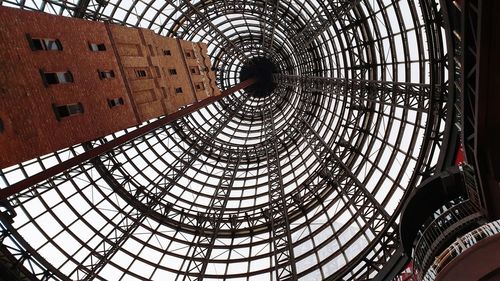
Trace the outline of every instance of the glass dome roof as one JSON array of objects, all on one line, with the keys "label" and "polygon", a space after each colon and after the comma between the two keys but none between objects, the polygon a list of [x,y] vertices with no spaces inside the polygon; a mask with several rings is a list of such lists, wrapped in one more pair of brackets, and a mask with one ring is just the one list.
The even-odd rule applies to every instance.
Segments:
[{"label": "glass dome roof", "polygon": [[[397,230],[400,208],[407,192],[440,164],[440,148],[446,128],[447,80],[445,34],[439,23],[441,15],[438,1],[340,0],[336,1],[256,0],[199,1],[87,0],[75,1],[3,0],[1,5],[146,28],[163,35],[207,43],[219,86],[223,90],[239,82],[242,71],[257,60],[264,60],[275,68],[271,92],[261,95],[240,91],[219,101],[9,198],[10,209],[17,215],[10,221],[4,215],[1,221],[3,250],[25,266],[25,274],[59,280],[362,280],[373,278],[394,253],[399,244]],[[7,186],[134,129],[130,128],[99,140],[79,145],[5,169],[0,172],[0,187]]]}]

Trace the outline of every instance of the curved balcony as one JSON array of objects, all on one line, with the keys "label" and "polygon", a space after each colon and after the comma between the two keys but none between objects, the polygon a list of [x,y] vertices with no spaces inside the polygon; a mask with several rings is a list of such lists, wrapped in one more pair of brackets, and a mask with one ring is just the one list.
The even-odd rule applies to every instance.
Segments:
[{"label": "curved balcony", "polygon": [[486,239],[496,235],[500,233],[500,221],[495,221],[484,225],[460,237],[437,256],[427,271],[422,279],[424,281],[429,281],[436,280],[439,274],[446,266],[451,264],[455,259],[467,250],[472,248],[482,241]]},{"label": "curved balcony", "polygon": [[439,213],[437,217],[428,221],[418,234],[413,250],[414,266],[420,277],[424,274],[431,265],[437,255],[448,245],[459,236],[477,227],[479,222],[483,217],[471,200],[464,200]]},{"label": "curved balcony", "polygon": [[459,237],[483,224],[485,220],[479,200],[473,170],[467,165],[448,169],[427,179],[416,188],[404,209],[401,219],[400,229],[402,244],[405,254],[413,259],[413,266],[418,276],[422,278],[438,255]]}]

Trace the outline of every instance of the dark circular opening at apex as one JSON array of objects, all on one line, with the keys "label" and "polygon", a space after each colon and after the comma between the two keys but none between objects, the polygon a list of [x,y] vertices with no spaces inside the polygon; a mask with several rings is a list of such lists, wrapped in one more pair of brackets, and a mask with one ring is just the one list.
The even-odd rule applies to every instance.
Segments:
[{"label": "dark circular opening at apex", "polygon": [[268,59],[264,57],[254,57],[247,62],[242,68],[240,72],[240,81],[244,81],[248,79],[253,78],[257,80],[256,83],[246,88],[245,91],[246,93],[258,98],[264,98],[270,95],[273,91],[277,84],[274,81],[273,74],[277,72],[277,67]]}]

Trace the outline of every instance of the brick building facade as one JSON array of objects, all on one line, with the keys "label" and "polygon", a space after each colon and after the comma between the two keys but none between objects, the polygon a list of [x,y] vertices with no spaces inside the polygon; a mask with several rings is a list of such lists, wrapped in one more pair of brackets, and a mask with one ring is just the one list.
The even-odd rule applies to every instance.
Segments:
[{"label": "brick building facade", "polygon": [[202,43],[194,43],[157,35],[149,30],[88,21],[0,7],[0,168],[8,166],[79,143],[98,138],[125,128],[137,125],[147,120],[175,112],[181,107],[220,93],[215,83],[215,75],[210,69],[210,61],[207,55],[207,46]]}]

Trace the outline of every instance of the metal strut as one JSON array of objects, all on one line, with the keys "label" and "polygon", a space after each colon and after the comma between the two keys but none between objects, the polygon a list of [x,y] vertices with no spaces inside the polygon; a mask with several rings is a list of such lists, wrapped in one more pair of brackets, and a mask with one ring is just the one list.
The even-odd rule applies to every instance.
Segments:
[{"label": "metal strut", "polygon": [[264,130],[267,138],[273,144],[270,148],[270,151],[266,150],[267,161],[270,208],[264,211],[266,218],[270,223],[273,237],[272,241],[274,254],[276,280],[297,280],[297,273],[290,229],[290,222],[288,218],[287,205],[286,203],[278,148],[278,139],[276,133],[272,112],[272,108],[267,108],[263,113]]},{"label": "metal strut", "polygon": [[[432,86],[428,84],[424,84],[400,82],[350,79],[309,76],[281,75],[277,74],[273,77],[277,83],[283,86],[300,87],[312,92],[323,92],[333,95],[346,97],[357,100],[367,102],[397,107],[419,112],[427,112],[430,106],[430,97]],[[439,90],[441,86],[434,86],[434,89]]]},{"label": "metal strut", "polygon": [[[261,27],[262,31],[262,48],[264,49],[271,50],[273,46],[275,33],[276,29],[276,20],[280,3],[280,0],[266,0],[264,10],[264,14],[262,17]],[[267,21],[270,20],[270,23]]]},{"label": "metal strut", "polygon": [[[242,62],[246,62],[249,58],[242,50],[235,45],[233,41],[224,34],[212,21],[208,20],[206,16],[204,16],[202,12],[194,5],[190,1],[184,0],[183,3],[187,6],[194,11],[195,14],[188,20],[196,23],[198,21],[202,24],[214,31],[213,36],[218,39],[216,40],[222,44],[223,41],[228,44],[223,48],[226,54],[238,57]],[[175,3],[171,3],[172,5]]]},{"label": "metal strut", "polygon": [[[215,242],[218,236],[218,232],[222,224],[222,218],[225,212],[231,189],[236,177],[241,157],[237,152],[232,155],[227,155],[227,159],[234,159],[228,163],[224,169],[223,174],[217,187],[210,201],[208,210],[204,213],[199,213],[197,219],[198,229],[199,233],[196,245],[192,250],[190,254],[191,257],[186,267],[184,267],[185,261],[183,262],[182,269],[186,269],[186,274],[182,280],[196,281],[202,280],[205,274]],[[205,233],[205,229],[210,225],[213,229],[211,233]]]},{"label": "metal strut", "polygon": [[[209,146],[203,146],[201,150],[199,144],[206,139],[212,140],[216,137],[235,114],[237,109],[232,114],[218,120],[207,134],[198,137],[193,143],[172,166],[171,170],[166,170],[161,173],[163,176],[158,177],[151,186],[153,186],[153,190],[147,194],[141,189],[141,185],[133,183],[133,180],[125,180],[120,168],[114,168],[118,164],[113,157],[109,158],[107,154],[91,160],[92,165],[96,168],[109,185],[121,196],[127,198],[127,202],[132,208],[117,224],[117,228],[109,232],[106,237],[96,248],[103,249],[98,257],[91,254],[85,258],[83,264],[89,264],[89,267],[82,267],[79,269],[85,277],[83,280],[91,280],[97,276],[102,269],[107,263],[141,224],[148,217],[161,221],[157,215],[170,217],[175,216],[181,217],[179,213],[160,203],[161,199],[170,192],[174,185],[185,173]],[[218,196],[222,193],[227,192],[229,187],[224,180],[217,192]],[[246,100],[245,95],[244,98],[235,104],[236,108]],[[197,266],[189,270],[192,271],[201,267]],[[210,252],[200,251],[202,253],[207,253],[209,258]],[[206,265],[204,265],[203,274],[206,269]],[[117,217],[124,214],[117,213]],[[219,206],[216,202],[213,206]],[[110,164],[105,165],[106,161]]]},{"label": "metal strut", "polygon": [[78,18],[86,18],[92,20],[99,20],[102,15],[102,10],[107,6],[108,2],[108,0],[80,0],[75,8],[74,7],[73,17]]},{"label": "metal strut", "polygon": [[304,43],[304,46],[308,46],[323,32],[328,28],[333,25],[336,21],[347,20],[350,12],[353,8],[361,2],[361,0],[331,0],[326,2],[324,9],[318,11],[313,15],[312,15],[310,20],[302,30],[298,33],[296,35],[295,39],[300,41]]},{"label": "metal strut", "polygon": [[[328,144],[305,118],[303,110],[299,110],[299,114],[295,116],[296,122],[292,121],[288,122],[289,127],[295,130],[284,130],[288,138],[292,138],[297,133],[305,140],[305,144],[309,147],[323,168],[320,171],[320,176],[336,189],[345,200],[347,204],[351,205],[357,211],[360,218],[365,224],[365,228],[372,233],[375,237],[374,241],[379,241],[383,249],[373,249],[372,246],[365,249],[362,254],[359,254],[353,259],[358,261],[351,264],[358,264],[364,261],[376,271],[380,270],[384,263],[388,261],[395,251],[398,245],[397,226],[382,205],[378,202],[374,196],[345,163],[339,155],[340,152],[335,150]],[[347,267],[340,270],[332,280],[336,280],[351,269]],[[305,99],[310,97],[309,93],[301,92]],[[371,260],[365,258],[369,253],[373,253]],[[382,250],[382,254],[378,252]]]},{"label": "metal strut", "polygon": [[[356,209],[359,216],[366,224],[375,237],[375,241],[377,240],[384,244],[383,255],[379,257],[386,263],[399,244],[397,236],[397,225],[392,221],[390,216],[383,207],[342,160],[328,145],[319,135],[310,124],[301,118],[303,123],[307,129],[303,136],[315,155],[318,157],[325,154],[326,160],[325,167],[321,174],[330,184],[337,188],[340,194],[346,199],[348,203]],[[352,266],[357,264],[372,251],[372,247],[367,247],[352,260],[358,260],[350,265]],[[338,278],[347,272],[347,267],[335,273]],[[376,270],[381,269],[374,265]]]}]

